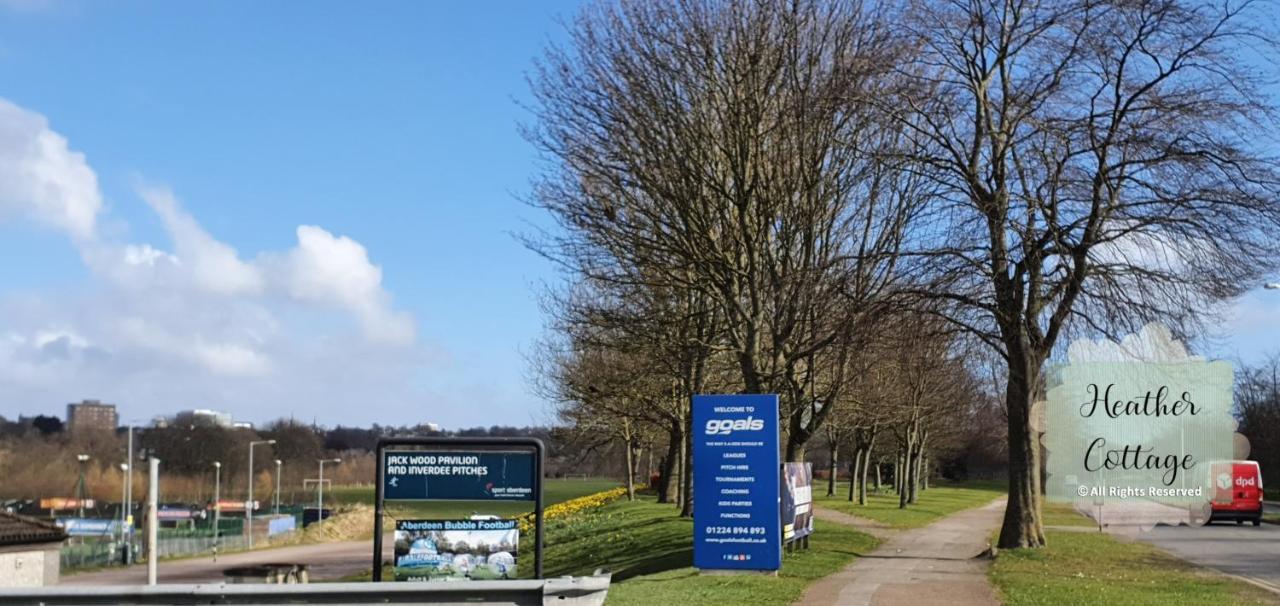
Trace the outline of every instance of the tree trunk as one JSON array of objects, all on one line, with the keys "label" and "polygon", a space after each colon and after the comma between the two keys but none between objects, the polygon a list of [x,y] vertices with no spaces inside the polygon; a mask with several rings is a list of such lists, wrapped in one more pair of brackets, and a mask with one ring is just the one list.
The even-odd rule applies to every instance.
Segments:
[{"label": "tree trunk", "polygon": [[918,443],[913,449],[911,456],[911,461],[909,462],[910,476],[908,500],[908,504],[916,504],[918,499],[918,495],[920,483],[920,463],[921,459],[920,450],[921,446]]},{"label": "tree trunk", "polygon": [[930,471],[929,460],[927,453],[922,453],[922,468],[921,485],[920,487],[921,491],[927,491],[929,488]]},{"label": "tree trunk", "polygon": [[[871,432],[865,448],[864,461],[861,472],[861,477],[858,502],[862,506],[867,505],[867,468],[870,464],[876,436],[875,432]],[[879,490],[880,474],[878,463],[876,465],[876,477],[877,491]]]},{"label": "tree trunk", "polygon": [[627,470],[626,479],[627,501],[635,501],[635,466],[633,446],[633,439],[628,437],[624,439],[625,459]]},{"label": "tree trunk", "polygon": [[909,432],[909,452],[906,460],[908,477],[907,492],[907,504],[917,504],[920,481],[920,468],[921,454],[924,447],[924,435],[919,428],[919,421],[915,421]]},{"label": "tree trunk", "polygon": [[830,455],[829,476],[827,492],[827,496],[834,496],[836,493],[836,483],[838,472],[838,464],[837,460],[838,456],[838,448],[833,445],[830,449]]},{"label": "tree trunk", "polygon": [[882,481],[880,465],[881,465],[881,461],[877,460],[875,466],[876,475],[875,484],[875,490],[878,494],[882,488]]},{"label": "tree trunk", "polygon": [[893,470],[893,489],[895,494],[900,493],[901,481],[901,450],[899,447],[899,451],[895,455]]},{"label": "tree trunk", "polygon": [[683,428],[683,438],[681,442],[681,450],[683,471],[681,480],[682,490],[681,517],[693,517],[693,489],[691,455],[692,430],[686,424]]},{"label": "tree trunk", "polygon": [[650,441],[647,450],[647,460],[645,476],[644,476],[646,485],[652,482],[652,478],[654,471],[654,450],[652,441]]},{"label": "tree trunk", "polygon": [[672,503],[679,504],[680,486],[678,482],[678,476],[680,472],[681,458],[681,445],[682,439],[680,422],[676,419],[668,430],[668,449],[660,464],[660,478],[656,487],[659,503]]},{"label": "tree trunk", "polygon": [[853,459],[850,463],[850,482],[848,496],[848,501],[852,502],[854,500],[856,480],[858,473],[858,467],[860,464],[862,457],[862,453],[860,449],[856,449],[854,455]]},{"label": "tree trunk", "polygon": [[805,442],[793,439],[794,433],[788,435],[785,453],[785,457],[783,462],[804,462],[805,458]]},{"label": "tree trunk", "polygon": [[906,508],[910,497],[910,485],[911,481],[910,472],[910,464],[912,448],[911,439],[909,435],[899,455],[899,463],[895,473],[899,480],[899,488],[898,490],[899,502],[898,508],[902,509]]},{"label": "tree trunk", "polygon": [[1039,447],[1031,423],[1031,406],[1040,367],[1024,353],[1011,347],[1009,354],[1009,376],[1006,389],[1009,453],[1009,482],[1008,499],[997,547],[1006,549],[1043,547],[1046,543],[1044,535],[1040,508]]}]

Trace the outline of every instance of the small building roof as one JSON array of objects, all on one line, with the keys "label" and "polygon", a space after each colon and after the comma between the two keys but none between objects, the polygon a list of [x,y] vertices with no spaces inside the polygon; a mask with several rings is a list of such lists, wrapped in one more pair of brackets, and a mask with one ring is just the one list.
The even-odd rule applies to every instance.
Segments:
[{"label": "small building roof", "polygon": [[0,510],[0,546],[7,546],[50,543],[63,541],[67,536],[64,530],[52,522],[17,514],[10,513]]}]

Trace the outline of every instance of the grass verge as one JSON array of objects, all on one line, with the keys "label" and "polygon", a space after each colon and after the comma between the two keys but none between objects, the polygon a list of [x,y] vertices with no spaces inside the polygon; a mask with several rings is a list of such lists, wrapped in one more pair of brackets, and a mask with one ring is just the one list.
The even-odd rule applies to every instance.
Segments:
[{"label": "grass verge", "polygon": [[[1120,541],[1105,533],[1048,530],[1046,534],[1048,546],[1041,549],[1002,550],[989,570],[989,576],[1007,606],[1035,606],[1064,604],[1122,606],[1164,606],[1169,604],[1215,606],[1226,604],[1280,604],[1275,595],[1250,585],[1185,562],[1144,543]],[[1091,521],[1062,507],[1048,507],[1046,511],[1046,525],[1052,518],[1054,525],[1091,525]],[[1084,520],[1084,524],[1063,523],[1069,515]]]},{"label": "grass verge", "polygon": [[848,483],[837,484],[836,496],[816,495],[815,500],[819,506],[878,521],[895,528],[917,528],[959,511],[984,505],[1006,493],[1007,484],[1003,482],[968,482],[964,483],[939,483],[919,493],[918,502],[903,509],[898,508],[899,498],[893,493],[868,494],[868,503],[864,506],[847,500]]},{"label": "grass verge", "polygon": [[[785,555],[782,569],[777,576],[705,576],[688,566],[688,555],[681,567],[652,574],[630,577],[610,588],[607,606],[622,606],[658,604],[675,604],[695,606],[718,606],[724,604],[750,604],[762,606],[784,606],[799,599],[809,583],[839,570],[856,558],[875,548],[877,539],[843,526],[817,521],[809,549]],[[686,533],[684,539],[687,545],[689,537]],[[669,559],[668,564],[679,562]]]}]

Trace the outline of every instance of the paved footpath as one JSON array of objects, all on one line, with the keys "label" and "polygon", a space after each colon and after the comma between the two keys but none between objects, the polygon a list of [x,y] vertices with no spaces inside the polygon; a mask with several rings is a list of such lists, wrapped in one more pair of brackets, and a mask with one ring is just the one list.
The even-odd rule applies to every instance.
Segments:
[{"label": "paved footpath", "polygon": [[[1005,500],[1001,498],[985,506],[956,513],[925,527],[889,534],[881,527],[877,536],[887,536],[888,540],[875,550],[857,560],[841,571],[813,583],[797,605],[802,606],[980,606],[999,605],[999,600],[986,578],[988,559],[983,555],[989,548],[989,538],[1002,520]],[[815,512],[819,519],[840,522],[835,513],[818,508]]]}]

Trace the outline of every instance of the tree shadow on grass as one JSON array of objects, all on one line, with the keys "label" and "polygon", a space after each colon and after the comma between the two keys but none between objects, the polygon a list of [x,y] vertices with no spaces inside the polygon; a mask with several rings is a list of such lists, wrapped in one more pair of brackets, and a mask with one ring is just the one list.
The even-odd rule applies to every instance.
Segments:
[{"label": "tree shadow on grass", "polygon": [[647,557],[642,557],[632,561],[614,573],[613,581],[621,581],[635,577],[653,574],[669,570],[692,567],[692,547],[675,551],[657,554]]}]

